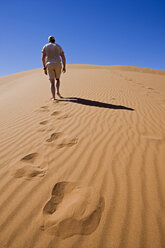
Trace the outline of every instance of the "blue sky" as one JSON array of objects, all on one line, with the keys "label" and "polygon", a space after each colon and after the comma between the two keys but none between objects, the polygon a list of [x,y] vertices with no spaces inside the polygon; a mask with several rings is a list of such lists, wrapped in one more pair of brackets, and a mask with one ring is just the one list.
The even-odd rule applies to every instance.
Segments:
[{"label": "blue sky", "polygon": [[1,53],[0,66],[0,76],[6,75],[26,70],[42,67],[41,58],[41,52],[42,48],[45,44],[49,35],[54,35],[57,43],[61,45],[65,53],[68,64],[87,64],[110,65],[128,65],[145,67],[165,70],[165,0],[133,0],[115,0],[97,0],[93,1],[89,0],[79,0],[46,1],[30,0],[28,1],[10,0],[1,2],[0,29],[1,38],[0,39],[0,49]]}]

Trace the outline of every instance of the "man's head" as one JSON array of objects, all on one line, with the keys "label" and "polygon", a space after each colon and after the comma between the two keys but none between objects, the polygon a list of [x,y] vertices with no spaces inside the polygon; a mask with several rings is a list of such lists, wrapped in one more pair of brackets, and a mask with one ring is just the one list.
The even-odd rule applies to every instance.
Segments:
[{"label": "man's head", "polygon": [[54,36],[50,36],[49,35],[48,40],[50,43],[55,43],[55,39]]}]

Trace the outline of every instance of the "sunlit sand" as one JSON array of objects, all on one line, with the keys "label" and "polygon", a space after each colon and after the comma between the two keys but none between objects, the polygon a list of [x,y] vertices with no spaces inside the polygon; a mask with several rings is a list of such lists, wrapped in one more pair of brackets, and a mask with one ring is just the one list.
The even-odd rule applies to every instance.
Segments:
[{"label": "sunlit sand", "polygon": [[0,106],[1,110],[0,127],[0,137],[1,141],[0,154],[0,248],[54,248],[156,248],[165,247],[165,202],[164,198],[165,190],[164,168],[165,164],[165,71],[155,70],[145,68],[121,66],[67,65],[67,72],[61,76],[61,97],[57,96],[58,102],[51,101],[49,81],[41,69],[32,70],[11,75],[0,78]]}]

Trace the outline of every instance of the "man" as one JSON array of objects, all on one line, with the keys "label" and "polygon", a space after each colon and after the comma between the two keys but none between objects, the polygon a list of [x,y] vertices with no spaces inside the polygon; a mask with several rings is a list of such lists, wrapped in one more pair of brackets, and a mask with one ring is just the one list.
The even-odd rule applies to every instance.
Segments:
[{"label": "man", "polygon": [[[52,100],[55,100],[55,78],[57,82],[56,81],[57,94],[61,99],[62,97],[59,90],[60,86],[60,82],[61,68],[64,73],[66,72],[66,68],[65,65],[66,61],[63,49],[62,48],[62,47],[55,43],[55,39],[53,36],[49,36],[48,39],[49,43],[44,46],[42,50],[42,60],[44,72],[46,75],[48,74],[51,85]],[[62,57],[63,69],[62,68],[61,63],[61,59]]]}]

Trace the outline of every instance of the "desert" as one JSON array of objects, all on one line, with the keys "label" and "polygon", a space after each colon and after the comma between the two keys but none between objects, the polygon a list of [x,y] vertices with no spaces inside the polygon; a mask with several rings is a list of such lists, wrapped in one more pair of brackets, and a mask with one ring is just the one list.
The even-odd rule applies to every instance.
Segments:
[{"label": "desert", "polygon": [[67,65],[67,72],[61,76],[61,93],[63,98],[54,103],[51,99],[49,83],[41,68],[0,77],[0,83],[0,175],[0,248],[124,248],[156,248],[165,247],[165,182],[164,178],[165,172],[165,71],[129,66],[113,66],[79,65]]}]

